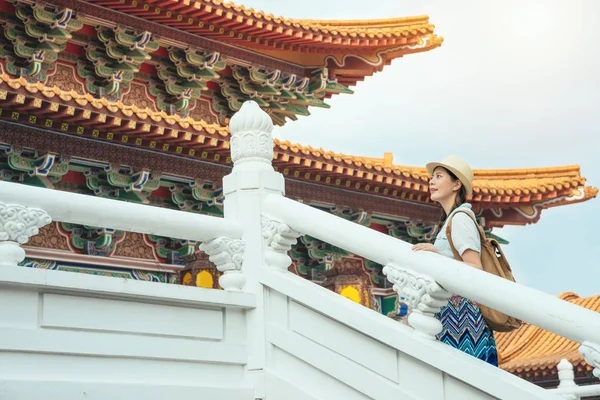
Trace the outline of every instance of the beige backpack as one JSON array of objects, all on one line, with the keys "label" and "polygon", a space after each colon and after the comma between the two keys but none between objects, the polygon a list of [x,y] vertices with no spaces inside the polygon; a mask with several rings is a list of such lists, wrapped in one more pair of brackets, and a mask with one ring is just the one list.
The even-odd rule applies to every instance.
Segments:
[{"label": "beige backpack", "polygon": [[[446,232],[447,238],[453,253],[456,260],[462,261],[462,257],[458,253],[453,244],[451,236],[451,230],[452,216],[459,212],[462,212],[468,215],[473,221],[478,228],[481,241],[481,261],[484,271],[515,282],[510,266],[503,253],[497,240],[486,237],[485,233],[472,214],[465,211],[458,210],[454,214],[450,216],[450,220],[447,225]],[[522,323],[520,320],[483,305],[477,304],[483,316],[491,329],[500,332],[509,332],[519,328]]]}]

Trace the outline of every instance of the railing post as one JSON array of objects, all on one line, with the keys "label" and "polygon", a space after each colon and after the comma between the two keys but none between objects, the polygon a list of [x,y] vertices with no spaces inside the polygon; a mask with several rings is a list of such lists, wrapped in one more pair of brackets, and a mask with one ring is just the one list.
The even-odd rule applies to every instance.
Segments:
[{"label": "railing post", "polygon": [[[577,386],[574,380],[575,375],[574,374],[573,366],[567,359],[562,359],[557,366],[559,382],[558,388],[567,390],[572,389],[576,389]],[[579,396],[572,394],[563,394],[563,398],[564,397],[569,400],[579,400]]]},{"label": "railing post", "polygon": [[20,246],[26,243],[30,237],[37,235],[40,228],[52,222],[51,217],[43,210],[36,208],[30,208],[13,204],[7,204],[0,202],[0,267],[12,266],[16,267],[25,257],[25,252]]},{"label": "railing post", "polygon": [[[230,124],[231,142],[231,155],[234,165],[232,173],[224,177],[223,183],[225,219],[234,219],[242,223],[244,229],[243,240],[245,247],[241,272],[244,278],[235,280],[235,284],[247,292],[256,293],[256,308],[247,313],[248,350],[247,371],[257,390],[256,397],[261,398],[264,393],[264,370],[266,363],[267,346],[265,326],[265,306],[267,299],[258,278],[261,269],[266,268],[267,264],[266,258],[267,244],[263,233],[262,216],[262,199],[269,194],[284,195],[284,177],[272,167],[273,153],[273,138],[271,134],[273,127],[271,117],[267,114],[253,101],[243,103],[241,110],[232,117]],[[228,285],[225,279],[221,285]]]}]

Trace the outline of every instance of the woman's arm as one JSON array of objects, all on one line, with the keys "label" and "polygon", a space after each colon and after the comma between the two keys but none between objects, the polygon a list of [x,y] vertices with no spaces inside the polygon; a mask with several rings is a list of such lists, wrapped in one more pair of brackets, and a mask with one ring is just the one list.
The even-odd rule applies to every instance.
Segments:
[{"label": "woman's arm", "polygon": [[481,270],[483,270],[480,254],[472,249],[468,249],[463,252],[462,257],[463,262]]}]

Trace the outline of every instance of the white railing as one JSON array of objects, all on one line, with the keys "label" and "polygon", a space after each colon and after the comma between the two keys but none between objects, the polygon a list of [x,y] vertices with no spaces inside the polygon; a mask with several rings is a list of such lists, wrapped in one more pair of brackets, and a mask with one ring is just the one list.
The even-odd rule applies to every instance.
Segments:
[{"label": "white railing", "polygon": [[14,183],[0,181],[0,203],[17,205],[21,207],[41,209],[56,221],[142,233],[153,234],[174,238],[205,242],[221,236],[237,239],[241,238],[243,228],[237,222],[220,218],[145,205],[55,190],[50,190]]},{"label": "white railing", "polygon": [[[370,229],[283,197],[285,189],[283,176],[273,170],[272,119],[253,102],[247,102],[231,120],[231,153],[234,164],[232,172],[223,181],[225,219],[63,192],[29,187],[0,181],[0,267],[15,266],[26,256],[20,245],[53,220],[165,236],[202,242],[201,247],[224,274],[220,279],[221,286],[228,291],[242,290],[255,296],[255,306],[245,311],[245,326],[239,326],[247,332],[247,357],[244,362],[248,381],[253,382],[255,398],[267,398],[268,392],[265,374],[274,343],[269,338],[269,320],[285,320],[275,307],[275,297],[287,296],[288,305],[296,301],[313,310],[319,309],[310,305],[306,295],[295,295],[272,283],[274,271],[286,273],[291,261],[287,253],[300,234],[307,234],[385,266],[384,271],[396,290],[413,308],[408,320],[412,326],[415,340],[439,356],[453,349],[435,353],[441,344],[431,341],[442,326],[434,316],[453,294],[461,295],[583,344],[579,349],[596,374],[600,376],[600,315],[536,290],[498,278],[450,259],[431,253],[413,252],[408,244]],[[503,371],[495,369],[487,377],[498,377],[495,383],[474,374],[472,379],[465,375],[460,378],[463,389],[473,386],[488,394],[502,392],[497,385],[512,385],[513,392],[523,396],[536,392],[535,398],[557,397],[550,392],[537,393],[537,387],[525,388],[506,379]],[[354,330],[376,342],[396,333],[369,335],[370,331],[378,327],[404,329],[381,316],[373,316],[375,327],[354,326]],[[351,325],[349,321],[357,319],[339,317],[335,323]],[[456,379],[461,372],[444,370],[438,379],[450,373]],[[271,283],[266,283],[265,270],[271,275]],[[462,362],[479,363],[476,359],[466,358]],[[379,384],[376,378],[364,387]],[[400,388],[391,388],[391,393],[399,393]],[[354,308],[348,307],[345,312],[356,312]],[[392,352],[401,351],[399,344]],[[411,398],[428,398],[422,395]]]},{"label": "white railing", "polygon": [[[580,343],[591,343],[585,346],[596,347],[600,341],[600,314],[557,298],[545,293],[495,276],[443,256],[432,253],[412,251],[409,244],[381,233],[281,196],[269,195],[264,199],[264,206],[269,218],[285,222],[291,229],[311,236],[388,267],[388,279],[391,274],[404,274],[407,280],[413,279],[415,284],[427,281],[426,277],[430,277],[448,292],[466,297],[474,301],[488,306]],[[424,276],[418,278],[411,270]],[[421,295],[428,294],[425,288]]]},{"label": "white railing", "polygon": [[[432,253],[414,253],[407,243],[284,197],[284,187],[282,175],[275,172],[271,164],[273,153],[271,142],[272,125],[269,116],[254,103],[248,102],[231,120],[233,172],[224,179],[225,217],[240,220],[245,226],[244,240],[248,248],[244,261],[244,273],[253,284],[248,286],[258,294],[257,304],[267,303],[258,277],[263,267],[275,269],[286,273],[291,261],[286,253],[300,234],[306,234],[386,266],[384,271],[400,296],[406,297],[413,310],[408,321],[419,335],[432,339],[441,329],[441,324],[434,316],[452,294],[461,295],[581,343],[580,351],[588,362],[595,367],[595,374],[600,374],[600,315],[591,311],[530,288],[490,275],[461,263]],[[250,364],[265,365],[264,318],[259,318],[253,328],[257,336],[257,354],[249,359]],[[260,231],[262,238],[256,236]]]},{"label": "white railing", "polygon": [[56,221],[149,234],[201,242],[201,248],[208,254],[218,256],[219,269],[223,274],[219,281],[222,287],[238,291],[245,282],[240,270],[244,246],[242,240],[242,225],[236,221],[203,215],[183,212],[156,207],[54,190],[48,190],[19,184],[0,181],[0,266],[17,266],[25,257],[25,252],[20,246],[28,241],[29,237],[37,234],[40,228],[52,222]]}]

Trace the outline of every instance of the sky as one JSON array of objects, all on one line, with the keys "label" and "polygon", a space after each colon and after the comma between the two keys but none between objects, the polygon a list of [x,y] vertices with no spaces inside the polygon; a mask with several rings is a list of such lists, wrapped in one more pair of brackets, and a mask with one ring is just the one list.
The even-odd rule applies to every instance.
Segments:
[{"label": "sky", "polygon": [[[277,138],[337,152],[368,157],[382,157],[385,151],[393,152],[395,164],[420,166],[454,153],[468,160],[474,169],[529,168],[579,164],[590,186],[600,187],[600,0],[421,0],[417,1],[383,0],[368,2],[361,0],[242,0],[245,6],[292,18],[313,19],[364,19],[427,15],[444,41],[441,48],[400,58],[380,72],[353,87],[354,95],[339,95],[329,100],[330,109],[311,108],[311,114],[274,131]],[[526,226],[512,226],[494,231],[511,242],[503,247],[518,282],[555,295],[569,290],[586,297],[600,293],[600,201],[599,197],[588,202],[545,210],[538,223]]]}]

